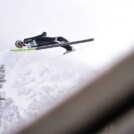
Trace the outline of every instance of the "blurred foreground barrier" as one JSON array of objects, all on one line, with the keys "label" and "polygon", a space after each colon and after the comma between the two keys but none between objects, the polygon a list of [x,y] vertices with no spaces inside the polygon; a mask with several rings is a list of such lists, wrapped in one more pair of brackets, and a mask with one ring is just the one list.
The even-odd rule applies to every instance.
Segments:
[{"label": "blurred foreground barrier", "polygon": [[97,78],[89,84],[86,85],[83,89],[78,92],[73,96],[64,102],[48,113],[43,116],[38,120],[17,134],[65,134],[78,133],[76,132],[83,133],[87,131],[89,132],[87,133],[94,133],[102,127],[104,127],[108,122],[114,118],[116,118],[121,114],[129,109],[133,107],[134,93],[134,53],[130,53],[124,58],[119,62]]},{"label": "blurred foreground barrier", "polygon": [[115,131],[114,129],[115,134],[134,134],[134,108],[128,112],[115,123]]}]

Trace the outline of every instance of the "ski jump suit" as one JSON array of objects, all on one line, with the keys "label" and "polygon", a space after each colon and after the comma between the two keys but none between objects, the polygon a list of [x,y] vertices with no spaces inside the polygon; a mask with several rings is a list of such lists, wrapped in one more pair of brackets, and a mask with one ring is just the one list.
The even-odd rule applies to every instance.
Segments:
[{"label": "ski jump suit", "polygon": [[[47,45],[58,44],[68,42],[68,40],[62,37],[48,37],[46,36],[46,32],[45,32],[40,35],[33,37],[24,39],[24,41],[23,42],[28,45],[25,46],[30,47],[38,47]],[[67,51],[71,51],[74,49],[69,45],[65,46],[60,46],[66,49]]]}]

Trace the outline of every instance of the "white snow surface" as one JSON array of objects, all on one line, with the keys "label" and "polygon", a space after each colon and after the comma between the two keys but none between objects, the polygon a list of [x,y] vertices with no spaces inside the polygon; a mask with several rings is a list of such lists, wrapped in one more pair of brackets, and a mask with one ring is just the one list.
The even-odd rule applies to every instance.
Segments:
[{"label": "white snow surface", "polygon": [[10,52],[4,55],[2,63],[5,65],[6,73],[6,83],[4,83],[4,88],[2,89],[6,95],[6,100],[3,102],[0,119],[0,133],[2,134],[15,133],[18,129],[23,127],[27,124],[39,117],[40,117],[41,113],[46,112],[51,108],[75,91],[84,83],[88,80],[89,75],[93,75],[94,70],[78,59],[75,56],[74,52],[63,56],[63,55],[57,53],[61,57],[57,57],[56,53],[54,54],[55,49],[46,51],[42,50],[35,52],[26,52],[18,53]]}]

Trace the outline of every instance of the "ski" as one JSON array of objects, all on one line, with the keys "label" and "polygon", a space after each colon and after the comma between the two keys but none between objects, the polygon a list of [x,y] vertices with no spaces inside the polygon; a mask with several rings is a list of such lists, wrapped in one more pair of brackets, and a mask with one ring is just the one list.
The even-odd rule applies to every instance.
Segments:
[{"label": "ski", "polygon": [[83,43],[94,41],[94,38],[92,38],[83,40],[68,42],[66,43],[56,44],[44,46],[37,47],[31,48],[18,48],[12,49],[10,50],[14,52],[23,51],[31,51],[38,50],[51,48],[63,46],[72,45]]},{"label": "ski", "polygon": [[14,49],[9,50],[15,52],[22,51],[35,51],[35,48],[16,48]]},{"label": "ski", "polygon": [[72,45],[83,43],[88,42],[94,41],[94,38],[90,38],[92,39],[88,39],[76,41],[64,43],[53,45],[49,45],[35,48],[37,49],[35,50],[45,49],[50,48],[63,46]]}]

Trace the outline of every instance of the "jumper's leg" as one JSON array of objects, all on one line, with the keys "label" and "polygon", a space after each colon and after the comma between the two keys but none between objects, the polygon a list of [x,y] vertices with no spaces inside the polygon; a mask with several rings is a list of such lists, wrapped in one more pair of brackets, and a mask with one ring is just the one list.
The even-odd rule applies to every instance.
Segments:
[{"label": "jumper's leg", "polygon": [[[57,37],[57,39],[55,39],[61,43],[63,43],[70,42],[68,40],[62,37]],[[66,49],[66,52],[73,51],[74,49],[72,46],[68,45],[66,46],[60,46]]]}]

